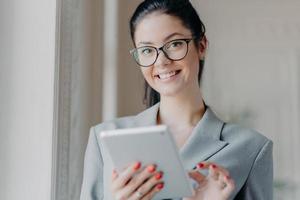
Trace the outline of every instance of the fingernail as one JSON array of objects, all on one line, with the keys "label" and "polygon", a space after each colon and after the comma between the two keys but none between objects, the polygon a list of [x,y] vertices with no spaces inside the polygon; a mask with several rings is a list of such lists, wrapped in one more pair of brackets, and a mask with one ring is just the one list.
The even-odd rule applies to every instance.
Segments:
[{"label": "fingernail", "polygon": [[157,186],[158,189],[160,190],[164,187],[164,183],[159,183]]},{"label": "fingernail", "polygon": [[137,170],[141,167],[141,163],[139,162],[138,162],[136,163],[135,163],[133,167],[135,169],[133,170]]},{"label": "fingernail", "polygon": [[164,173],[160,172],[159,173],[155,175],[155,179],[158,180],[160,180],[162,178],[163,174]]},{"label": "fingernail", "polygon": [[213,169],[216,169],[217,167],[214,163],[212,166]]},{"label": "fingernail", "polygon": [[156,169],[156,166],[155,165],[151,165],[147,167],[147,169],[149,173],[153,173]]},{"label": "fingernail", "polygon": [[199,163],[197,166],[199,167],[197,168],[203,168],[204,166],[204,164],[203,163]]},{"label": "fingernail", "polygon": [[230,180],[230,176],[226,176],[226,179],[229,180]]}]

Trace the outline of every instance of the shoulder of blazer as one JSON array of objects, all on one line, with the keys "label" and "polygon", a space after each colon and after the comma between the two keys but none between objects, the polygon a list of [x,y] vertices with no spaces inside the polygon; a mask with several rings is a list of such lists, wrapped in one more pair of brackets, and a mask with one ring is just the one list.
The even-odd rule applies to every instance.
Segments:
[{"label": "shoulder of blazer", "polygon": [[257,131],[252,129],[243,127],[239,125],[231,123],[225,123],[221,134],[221,140],[223,140],[231,144],[235,145],[240,146],[244,149],[249,149],[250,152],[254,154],[259,153],[254,150],[260,151],[267,142],[272,142],[271,140]]},{"label": "shoulder of blazer", "polygon": [[94,126],[93,127],[96,133],[102,130],[108,130],[124,128],[129,128],[134,126],[134,122],[135,116],[125,116],[127,117],[122,117],[107,121],[101,123]]},{"label": "shoulder of blazer", "polygon": [[156,117],[158,110],[159,106],[159,102],[151,107],[133,116],[127,116],[118,118],[108,121],[106,121],[100,124],[94,126],[95,132],[98,132],[102,130],[109,130],[114,129],[129,128],[143,126],[148,126],[155,125],[156,123]]}]

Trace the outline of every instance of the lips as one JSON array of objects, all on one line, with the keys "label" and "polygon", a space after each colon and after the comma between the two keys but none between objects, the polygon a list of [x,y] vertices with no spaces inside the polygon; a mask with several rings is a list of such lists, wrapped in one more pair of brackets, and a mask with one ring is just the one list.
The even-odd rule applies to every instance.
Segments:
[{"label": "lips", "polygon": [[163,73],[160,73],[154,76],[157,77],[162,80],[168,79],[169,78],[178,74],[181,70],[176,70],[167,72]]}]

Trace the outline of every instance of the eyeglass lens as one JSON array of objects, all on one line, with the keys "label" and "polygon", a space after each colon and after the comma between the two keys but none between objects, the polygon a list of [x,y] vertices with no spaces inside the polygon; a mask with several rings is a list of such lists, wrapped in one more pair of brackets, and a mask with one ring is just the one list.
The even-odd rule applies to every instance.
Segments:
[{"label": "eyeglass lens", "polygon": [[[187,53],[189,40],[175,40],[165,44],[162,48],[160,48],[166,55],[169,59],[174,60],[179,60],[184,58]],[[160,51],[156,48],[151,46],[146,46],[135,49],[133,53],[134,58],[139,65],[144,66],[149,66],[154,64],[157,59],[159,52]]]}]

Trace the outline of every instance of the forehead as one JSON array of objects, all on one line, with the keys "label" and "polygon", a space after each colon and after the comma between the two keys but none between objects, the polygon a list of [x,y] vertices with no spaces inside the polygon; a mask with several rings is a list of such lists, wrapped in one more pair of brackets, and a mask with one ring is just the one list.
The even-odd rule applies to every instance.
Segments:
[{"label": "forehead", "polygon": [[[155,12],[144,17],[138,24],[136,28],[135,35],[135,44],[138,44],[142,42],[144,43],[148,43],[159,44],[163,43],[167,37],[175,33],[178,33],[184,36],[191,36],[191,31],[184,26],[183,25],[181,20],[177,17],[166,14]],[[178,37],[181,35],[174,35],[174,37]]]}]

